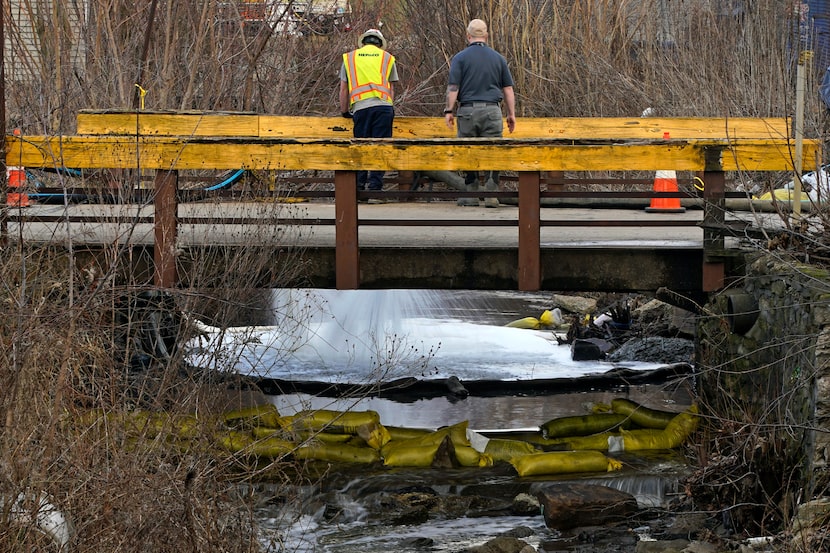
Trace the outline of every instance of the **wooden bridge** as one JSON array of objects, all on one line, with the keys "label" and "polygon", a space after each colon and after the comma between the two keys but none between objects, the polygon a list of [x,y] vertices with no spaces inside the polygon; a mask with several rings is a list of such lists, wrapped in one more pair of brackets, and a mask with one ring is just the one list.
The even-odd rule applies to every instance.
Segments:
[{"label": "wooden bridge", "polygon": [[[361,262],[358,230],[362,225],[478,227],[492,224],[481,218],[463,219],[469,212],[459,207],[457,218],[372,220],[358,217],[358,198],[372,194],[356,192],[356,170],[417,171],[499,170],[518,173],[517,191],[466,193],[476,197],[496,196],[519,206],[515,220],[496,219],[495,225],[518,227],[514,253],[515,281],[519,290],[562,289],[544,272],[551,264],[543,261],[540,233],[545,226],[569,224],[541,217],[540,208],[545,199],[568,196],[563,184],[565,172],[611,171],[615,172],[672,170],[694,172],[702,183],[703,221],[663,217],[657,220],[643,213],[642,218],[602,221],[605,226],[702,226],[703,246],[697,273],[701,291],[714,291],[723,286],[725,276],[726,174],[732,172],[793,171],[795,150],[788,119],[720,118],[570,118],[520,119],[515,133],[503,139],[457,139],[441,118],[397,117],[393,139],[352,139],[350,121],[338,118],[285,117],[243,113],[162,113],[142,112],[84,112],[78,115],[77,135],[53,137],[35,136],[7,136],[6,165],[37,168],[112,169],[155,170],[153,197],[155,285],[175,287],[183,275],[177,274],[176,251],[180,220],[178,173],[187,170],[334,170],[334,214],[327,222],[335,227],[334,268],[337,289],[361,287]],[[814,167],[820,150],[817,140],[804,140],[802,151],[805,167]],[[591,192],[592,197],[643,197],[642,191]],[[35,220],[21,211],[5,215],[22,224]],[[403,200],[415,198],[418,193],[402,191],[396,194]],[[686,197],[688,193],[648,195]]]}]

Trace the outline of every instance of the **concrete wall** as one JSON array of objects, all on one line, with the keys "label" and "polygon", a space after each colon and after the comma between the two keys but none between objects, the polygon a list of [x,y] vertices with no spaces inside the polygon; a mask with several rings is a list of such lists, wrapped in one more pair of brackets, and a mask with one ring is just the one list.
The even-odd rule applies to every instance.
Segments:
[{"label": "concrete wall", "polygon": [[[698,364],[701,369],[700,393],[704,406],[712,417],[707,439],[730,439],[726,432],[733,432],[735,439],[746,443],[733,445],[730,451],[739,451],[756,461],[759,473],[764,467],[779,474],[791,501],[810,499],[811,494],[828,494],[828,462],[830,458],[830,275],[827,271],[767,255],[748,260],[745,277],[737,279],[729,289],[711,298],[698,326]],[[796,481],[788,480],[795,474]]]}]

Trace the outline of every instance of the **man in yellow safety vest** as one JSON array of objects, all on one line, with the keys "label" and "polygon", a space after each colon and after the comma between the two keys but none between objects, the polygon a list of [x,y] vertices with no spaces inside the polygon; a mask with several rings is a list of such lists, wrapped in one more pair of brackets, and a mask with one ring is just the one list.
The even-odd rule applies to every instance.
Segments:
[{"label": "man in yellow safety vest", "polygon": [[[360,36],[357,49],[344,54],[340,74],[340,85],[339,98],[341,114],[345,117],[352,118],[354,123],[353,136],[357,138],[391,138],[394,115],[393,101],[394,95],[393,83],[399,80],[394,57],[386,51],[386,40],[378,29],[369,29]],[[384,171],[358,171],[357,182],[359,191],[367,188],[371,191],[382,191]]]}]

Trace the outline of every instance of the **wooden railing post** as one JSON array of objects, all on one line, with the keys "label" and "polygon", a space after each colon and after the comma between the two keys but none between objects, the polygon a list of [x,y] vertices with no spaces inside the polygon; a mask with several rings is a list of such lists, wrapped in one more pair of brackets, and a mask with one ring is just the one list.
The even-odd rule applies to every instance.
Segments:
[{"label": "wooden railing post", "polygon": [[541,271],[540,262],[541,258],[540,221],[540,172],[519,172],[518,188],[518,287],[520,291],[538,291],[541,286]]},{"label": "wooden railing post", "polygon": [[721,171],[705,171],[703,175],[704,187],[703,250],[702,288],[703,292],[712,292],[722,289],[725,283],[725,268],[723,260],[725,245],[723,232],[725,227],[725,173]]},{"label": "wooden railing post", "polygon": [[547,191],[560,192],[564,190],[565,171],[546,171],[547,183]]},{"label": "wooden railing post", "polygon": [[177,283],[176,254],[177,241],[178,205],[177,191],[178,185],[178,171],[158,170],[155,175],[154,182],[154,206],[155,214],[154,237],[154,286],[164,288],[173,288]]},{"label": "wooden railing post", "polygon": [[360,281],[358,231],[357,188],[356,171],[335,171],[334,183],[335,187],[335,281],[337,290],[359,289]]}]

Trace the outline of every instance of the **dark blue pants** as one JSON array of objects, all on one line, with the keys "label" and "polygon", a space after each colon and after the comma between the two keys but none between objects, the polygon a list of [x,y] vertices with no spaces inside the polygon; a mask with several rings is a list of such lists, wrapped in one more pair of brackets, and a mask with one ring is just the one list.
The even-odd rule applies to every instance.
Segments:
[{"label": "dark blue pants", "polygon": [[[395,110],[390,106],[376,106],[359,110],[353,113],[354,128],[353,132],[354,138],[391,138]],[[378,191],[382,190],[384,171],[357,171],[357,183],[358,191],[368,187],[369,190]]]}]

